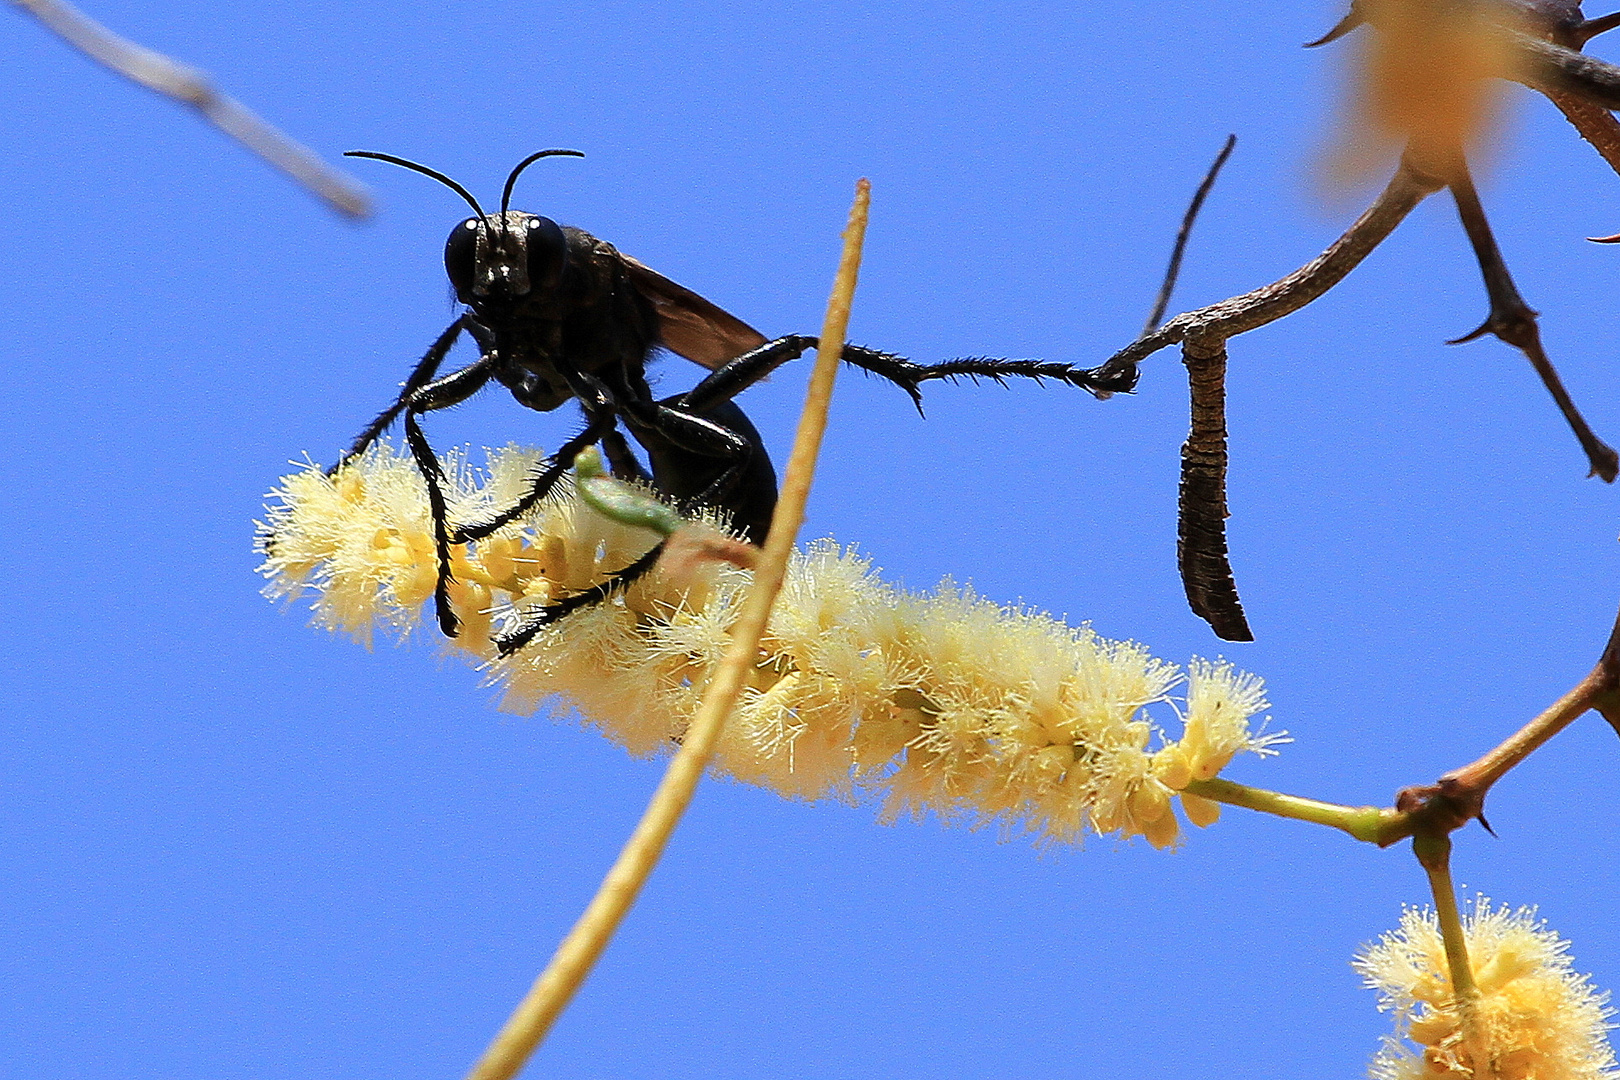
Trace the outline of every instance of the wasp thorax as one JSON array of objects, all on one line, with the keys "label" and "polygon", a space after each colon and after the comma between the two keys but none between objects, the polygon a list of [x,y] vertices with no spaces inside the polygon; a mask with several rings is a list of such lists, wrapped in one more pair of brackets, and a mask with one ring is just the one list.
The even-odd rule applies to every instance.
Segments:
[{"label": "wasp thorax", "polygon": [[560,227],[548,218],[518,211],[465,219],[451,232],[445,247],[445,268],[460,301],[473,306],[485,301],[524,297],[535,291],[556,288],[567,261],[566,239]]}]

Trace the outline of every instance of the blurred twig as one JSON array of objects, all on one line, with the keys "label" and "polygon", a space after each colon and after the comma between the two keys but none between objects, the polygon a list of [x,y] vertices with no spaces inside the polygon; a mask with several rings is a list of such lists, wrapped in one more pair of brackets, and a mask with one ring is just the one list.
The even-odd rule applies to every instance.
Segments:
[{"label": "blurred twig", "polygon": [[86,56],[141,85],[198,111],[206,120],[341,213],[354,218],[366,218],[371,212],[370,198],[364,188],[344,174],[326,165],[314,152],[286,136],[233,99],[216,92],[206,74],[118,36],[62,0],[13,0],[14,5],[30,14]]}]

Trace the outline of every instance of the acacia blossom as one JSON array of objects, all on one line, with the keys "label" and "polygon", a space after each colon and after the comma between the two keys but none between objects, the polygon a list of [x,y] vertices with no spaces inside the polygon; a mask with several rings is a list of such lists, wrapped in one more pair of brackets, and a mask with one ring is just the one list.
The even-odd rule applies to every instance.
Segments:
[{"label": "acacia blossom", "polygon": [[[882,583],[866,558],[826,540],[795,553],[748,688],[723,732],[715,771],[798,798],[876,799],[886,820],[929,813],[975,826],[994,822],[1050,842],[1076,842],[1087,830],[1173,846],[1181,833],[1173,801],[1200,827],[1217,819],[1219,805],[1180,789],[1218,773],[1239,751],[1267,754],[1283,737],[1250,727],[1250,718],[1268,708],[1261,681],[1220,661],[1193,660],[1185,673],[1133,642],[1112,641],[1033,611],[996,604],[950,582],[923,596]],[[659,537],[601,516],[575,499],[566,483],[553,496],[487,540],[453,546],[450,597],[463,629],[448,647],[482,666],[510,711],[572,710],[637,756],[668,751],[694,718],[704,685],[724,652],[751,572],[715,560],[656,570],[611,600],[576,612],[509,657],[498,656],[490,635],[516,627],[538,606],[589,587],[650,549]],[[436,582],[432,525],[422,480],[408,455],[380,443],[330,478],[311,465],[282,479],[259,529],[267,596],[288,599],[313,590],[314,622],[369,644],[378,626],[403,637],[418,625]],[[538,451],[507,447],[475,470],[462,453],[444,456],[450,520],[475,520],[516,501],[543,458]]]}]

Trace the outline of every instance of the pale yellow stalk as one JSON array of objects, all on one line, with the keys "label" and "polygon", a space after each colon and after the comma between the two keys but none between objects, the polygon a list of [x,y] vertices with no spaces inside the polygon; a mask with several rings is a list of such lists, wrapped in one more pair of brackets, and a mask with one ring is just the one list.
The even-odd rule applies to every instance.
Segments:
[{"label": "pale yellow stalk", "polygon": [[699,711],[643,817],[583,915],[558,948],[551,961],[470,1074],[467,1080],[509,1080],[518,1073],[590,972],[651,873],[712,758],[720,731],[757,659],[759,644],[803,519],[855,289],[869,203],[869,183],[861,179],[844,236],[844,246],[801,419],[764,552],[737,623],[732,643],[710,682]]}]

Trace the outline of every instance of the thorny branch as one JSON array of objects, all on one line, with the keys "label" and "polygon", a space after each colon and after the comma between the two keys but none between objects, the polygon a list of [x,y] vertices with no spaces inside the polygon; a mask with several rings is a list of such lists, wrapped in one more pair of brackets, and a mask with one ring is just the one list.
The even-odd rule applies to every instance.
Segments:
[{"label": "thorny branch", "polygon": [[1243,295],[1176,316],[1115,354],[1094,372],[1099,382],[1135,385],[1141,360],[1170,345],[1182,344],[1191,379],[1193,412],[1189,438],[1183,445],[1177,556],[1191,608],[1225,640],[1253,640],[1238,596],[1227,552],[1225,479],[1227,468],[1224,410],[1225,342],[1231,338],[1289,315],[1329,291],[1380,244],[1422,200],[1443,185],[1403,163],[1381,195],[1323,254],[1282,279]]},{"label": "thorny branch", "polygon": [[[1140,362],[1156,351],[1179,342],[1192,379],[1193,416],[1190,434],[1183,447],[1178,559],[1190,606],[1225,640],[1252,640],[1230,569],[1224,520],[1226,516],[1224,394],[1225,341],[1290,314],[1329,291],[1394,230],[1420,200],[1449,185],[1480,266],[1491,308],[1485,323],[1458,343],[1490,333],[1522,351],[1540,376],[1589,459],[1590,473],[1612,483],[1620,473],[1620,455],[1595,435],[1575,405],[1542,346],[1534,312],[1519,294],[1495,241],[1460,148],[1411,147],[1389,185],[1368,210],[1321,256],[1280,280],[1246,294],[1178,316],[1122,349],[1091,374],[1099,385],[1135,386]],[[1592,36],[1620,26],[1620,13],[1587,21],[1572,0],[1533,0],[1515,6],[1493,31],[1504,36],[1516,61],[1511,77],[1547,95],[1615,171],[1620,174],[1620,124],[1607,110],[1620,107],[1620,69],[1579,51]],[[1353,4],[1350,13],[1312,46],[1339,39],[1369,20],[1360,4]]]},{"label": "thorny branch", "polygon": [[17,7],[29,13],[79,51],[109,69],[164,96],[192,108],[219,129],[342,214],[363,219],[371,214],[370,197],[359,183],[322,162],[315,153],[274,128],[238,102],[216,91],[206,74],[114,34],[63,0],[12,0]]},{"label": "thorny branch", "polygon": [[1464,343],[1489,333],[1522,351],[1536,370],[1589,458],[1590,474],[1612,483],[1620,469],[1620,459],[1614,449],[1596,437],[1575,405],[1542,347],[1535,312],[1524,302],[1515,285],[1495,241],[1465,161],[1459,157],[1450,171],[1454,177],[1450,185],[1459,213],[1481,269],[1491,309],[1482,326],[1452,343]]},{"label": "thorny branch", "polygon": [[1516,765],[1587,711],[1597,710],[1620,735],[1620,614],[1596,665],[1580,682],[1512,736],[1472,763],[1444,774],[1434,784],[1407,788],[1397,795],[1396,806],[1410,826],[1406,832],[1449,832],[1476,818],[1488,827],[1483,811],[1485,799],[1491,787]]},{"label": "thorny branch", "polygon": [[[1506,20],[1496,27],[1515,63],[1507,76],[1547,95],[1558,91],[1605,108],[1620,108],[1620,68],[1580,52],[1590,39],[1620,26],[1620,12],[1589,20],[1580,15],[1580,3],[1569,0],[1516,0],[1498,5]],[[1371,21],[1360,0],[1354,0],[1348,13],[1322,37],[1305,45],[1310,49],[1337,41]]]},{"label": "thorny branch", "polygon": [[1394,807],[1347,806],[1250,787],[1217,777],[1189,782],[1184,790],[1214,801],[1340,829],[1357,840],[1387,847],[1410,837],[1431,843],[1445,841],[1450,833],[1477,819],[1489,830],[1482,808],[1490,788],[1514,767],[1587,711],[1598,711],[1620,735],[1620,618],[1619,614],[1597,664],[1589,674],[1534,719],[1476,761],[1442,775],[1434,784],[1409,787],[1397,793]]},{"label": "thorny branch", "polygon": [[1190,340],[1206,343],[1223,341],[1273,322],[1302,308],[1334,287],[1387,237],[1421,201],[1444,186],[1438,181],[1418,173],[1403,163],[1383,192],[1344,234],[1315,259],[1277,281],[1241,295],[1179,315],[1116,353],[1095,371],[1099,377],[1132,379],[1140,362],[1163,348]]}]

